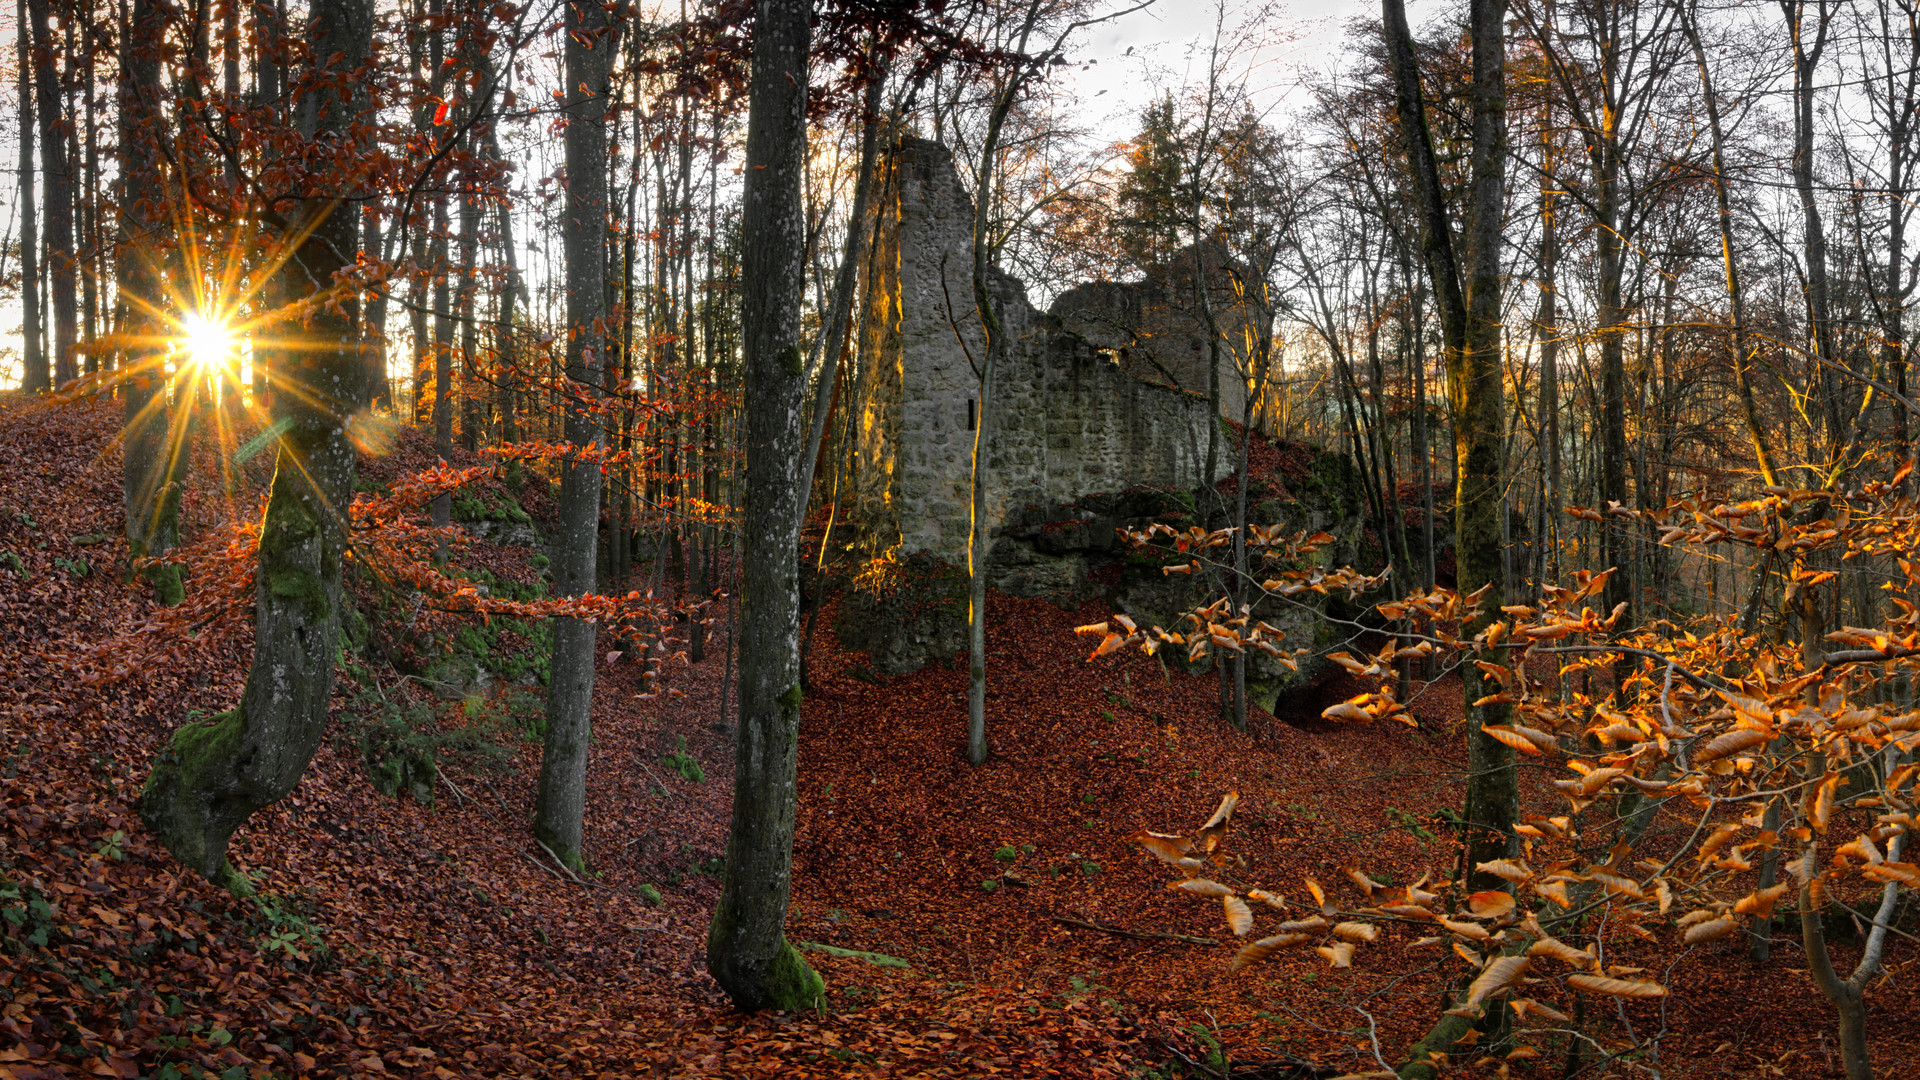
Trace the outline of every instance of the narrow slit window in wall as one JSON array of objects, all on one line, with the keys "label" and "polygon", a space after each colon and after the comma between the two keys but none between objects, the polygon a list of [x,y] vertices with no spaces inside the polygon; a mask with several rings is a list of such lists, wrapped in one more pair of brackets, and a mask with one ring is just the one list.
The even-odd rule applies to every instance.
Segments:
[{"label": "narrow slit window in wall", "polygon": [[971,431],[976,430],[976,399],[969,398],[967,402],[967,430]]}]

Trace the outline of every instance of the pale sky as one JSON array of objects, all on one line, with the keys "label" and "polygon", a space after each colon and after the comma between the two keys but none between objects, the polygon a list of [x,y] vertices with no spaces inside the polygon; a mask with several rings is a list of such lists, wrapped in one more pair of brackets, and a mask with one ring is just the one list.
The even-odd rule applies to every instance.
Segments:
[{"label": "pale sky", "polygon": [[[1097,130],[1117,141],[1134,135],[1144,106],[1167,89],[1204,78],[1207,46],[1212,39],[1217,7],[1213,0],[1158,0],[1152,7],[1090,30],[1071,59],[1095,63],[1066,73],[1096,117],[1088,117]],[[1267,6],[1252,0],[1227,0],[1226,36],[1232,43],[1249,45],[1236,65],[1258,104],[1284,113],[1302,81],[1332,68],[1339,59],[1347,22],[1357,17],[1379,17],[1379,0],[1278,0]],[[1417,0],[1409,5],[1409,18],[1416,27],[1442,9],[1439,0]],[[1270,9],[1263,18],[1253,15],[1263,5]],[[1235,31],[1252,22],[1246,33]]]}]

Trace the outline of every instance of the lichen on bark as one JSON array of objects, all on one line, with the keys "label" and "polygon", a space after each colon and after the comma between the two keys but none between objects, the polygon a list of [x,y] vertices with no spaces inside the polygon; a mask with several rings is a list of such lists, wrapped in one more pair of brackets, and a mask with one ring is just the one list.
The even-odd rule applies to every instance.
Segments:
[{"label": "lichen on bark", "polygon": [[[346,420],[361,400],[365,376],[358,335],[357,304],[350,295],[317,305],[302,329],[305,347],[268,360],[276,365],[276,383],[299,391],[274,394],[275,427],[280,430],[276,467],[259,541],[255,596],[255,649],[242,697],[235,710],[179,731],[157,757],[141,798],[140,815],[176,858],[199,874],[241,892],[246,880],[228,865],[227,846],[233,833],[252,813],[292,792],[319,744],[325,728],[337,650],[340,580],[347,537],[344,518],[353,495],[355,450],[345,434]],[[356,239],[356,216],[334,209],[335,190],[317,190],[315,219],[283,268],[289,291],[318,295],[332,290]],[[313,5],[309,45],[327,66],[350,74],[370,55],[372,0],[319,0]],[[325,142],[346,131],[354,113],[351,100],[335,88],[311,90],[315,140]],[[354,179],[327,175],[325,184],[354,183]]]}]

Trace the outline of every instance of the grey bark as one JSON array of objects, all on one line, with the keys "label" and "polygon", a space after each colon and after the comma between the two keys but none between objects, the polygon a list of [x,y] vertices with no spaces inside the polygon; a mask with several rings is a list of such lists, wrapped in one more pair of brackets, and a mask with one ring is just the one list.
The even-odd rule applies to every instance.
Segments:
[{"label": "grey bark", "polygon": [[[355,452],[344,423],[358,405],[366,372],[359,348],[356,304],[316,304],[304,332],[312,346],[284,356],[284,377],[303,392],[274,395],[276,420],[285,424],[261,535],[257,576],[255,652],[237,709],[179,730],[158,757],[141,798],[140,814],[176,858],[197,872],[241,890],[247,886],[227,865],[226,848],[233,831],[253,813],[292,791],[323,735],[331,689],[346,531],[343,515],[352,498]],[[330,74],[357,71],[370,55],[374,17],[372,0],[315,0],[308,32],[313,54],[327,68],[302,103],[301,136],[322,146],[350,136],[351,95]],[[313,295],[331,288],[356,240],[355,216],[333,209],[340,197],[357,193],[317,187],[299,193],[313,226],[283,269],[294,295]]]},{"label": "grey bark", "polygon": [[34,151],[34,108],[28,75],[32,54],[26,0],[17,0],[17,43],[19,60],[20,144],[19,184],[21,207],[21,247],[23,330],[23,366],[22,389],[28,393],[43,392],[51,387],[51,372],[43,349],[39,292],[38,238]]},{"label": "grey bark", "polygon": [[[599,457],[605,436],[597,408],[607,344],[604,247],[608,207],[606,101],[616,43],[606,10],[596,4],[569,4],[567,9],[565,154],[568,181],[563,239],[567,290],[565,436],[578,455],[563,460],[553,563],[557,594],[570,598],[595,591],[602,475]],[[556,618],[542,762],[533,831],[558,859],[577,868],[583,865],[582,844],[596,626],[591,620]]]},{"label": "grey bark", "polygon": [[[844,351],[849,330],[856,271],[865,240],[868,208],[877,157],[880,110],[888,69],[885,58],[876,59],[864,93],[860,161],[850,213],[850,225],[833,289],[829,328],[820,336],[825,351],[816,385],[812,416],[802,467],[802,492],[810,494],[815,467],[826,427],[840,352]],[[801,509],[804,516],[804,496]]]},{"label": "grey bark", "polygon": [[76,286],[77,276],[73,229],[73,177],[67,141],[61,129],[63,105],[48,15],[48,0],[27,0],[34,41],[32,64],[41,151],[45,168],[45,241],[53,328],[52,379],[56,387],[77,376],[74,350],[77,324]]},{"label": "grey bark", "polygon": [[[122,170],[117,264],[120,295],[151,303],[165,294],[155,268],[164,263],[168,232],[166,214],[156,212],[153,200],[167,190],[158,140],[164,138],[160,73],[165,18],[153,0],[135,0],[124,46],[119,103]],[[124,387],[125,437],[123,456],[123,501],[129,553],[134,558],[162,555],[178,543],[181,456],[173,453],[165,376],[156,350],[148,343],[165,334],[147,303],[133,303],[127,309],[126,341],[130,342],[121,362],[129,378]],[[176,603],[183,597],[179,567],[157,566],[146,574],[162,603]]]},{"label": "grey bark", "polygon": [[[1426,119],[1424,99],[1403,0],[1382,0],[1399,124],[1409,151],[1418,204],[1423,212],[1423,247],[1442,321],[1448,392],[1454,424],[1458,587],[1463,594],[1489,587],[1469,631],[1486,624],[1502,603],[1501,521],[1504,515],[1500,469],[1504,408],[1500,313],[1500,262],[1506,140],[1505,105],[1504,0],[1471,0],[1472,82],[1467,95],[1471,121],[1466,219],[1459,253]],[[1506,705],[1471,706],[1485,693],[1479,669],[1463,664],[1463,689],[1468,709],[1467,866],[1508,856],[1517,849],[1518,790],[1513,751],[1482,729],[1506,720]],[[1473,870],[1468,878],[1476,889],[1505,888],[1499,879]]]},{"label": "grey bark", "polygon": [[1013,55],[1022,58],[997,89],[980,152],[973,229],[972,292],[985,341],[979,369],[978,399],[970,475],[970,524],[968,548],[969,590],[969,694],[968,761],[976,767],[985,763],[989,750],[986,732],[986,625],[987,560],[991,544],[986,514],[989,463],[987,457],[994,406],[994,378],[998,356],[1006,349],[1005,332],[988,286],[993,254],[989,246],[990,217],[996,183],[995,164],[1004,122],[1030,68],[1024,54],[1038,18],[1041,0],[1030,1]]},{"label": "grey bark", "polygon": [[736,734],[735,786],[725,882],[707,937],[708,969],[736,1006],[745,1009],[796,1009],[816,1004],[825,986],[783,935],[790,894],[798,729],[801,707],[799,660],[799,538],[804,360],[799,341],[806,238],[801,196],[807,145],[805,114],[811,6],[803,0],[760,0],[756,3],[743,203],[742,318],[745,382],[746,464],[740,631],[740,719]]}]

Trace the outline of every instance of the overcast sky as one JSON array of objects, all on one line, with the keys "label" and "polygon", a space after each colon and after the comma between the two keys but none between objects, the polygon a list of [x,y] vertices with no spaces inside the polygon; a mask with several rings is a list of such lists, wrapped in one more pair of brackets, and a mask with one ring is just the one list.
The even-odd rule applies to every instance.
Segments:
[{"label": "overcast sky", "polygon": [[[1150,8],[1091,29],[1071,58],[1093,64],[1075,67],[1069,75],[1092,113],[1086,120],[1114,141],[1132,137],[1144,107],[1163,90],[1204,78],[1207,45],[1212,41],[1217,6],[1210,0],[1158,0]],[[1232,43],[1249,46],[1237,67],[1259,105],[1284,111],[1305,78],[1331,69],[1339,56],[1347,22],[1357,17],[1378,18],[1380,0],[1275,0],[1263,18],[1254,14],[1262,6],[1248,0],[1230,0],[1225,20]],[[1440,0],[1419,0],[1409,5],[1410,20],[1418,25],[1441,9]]]}]

